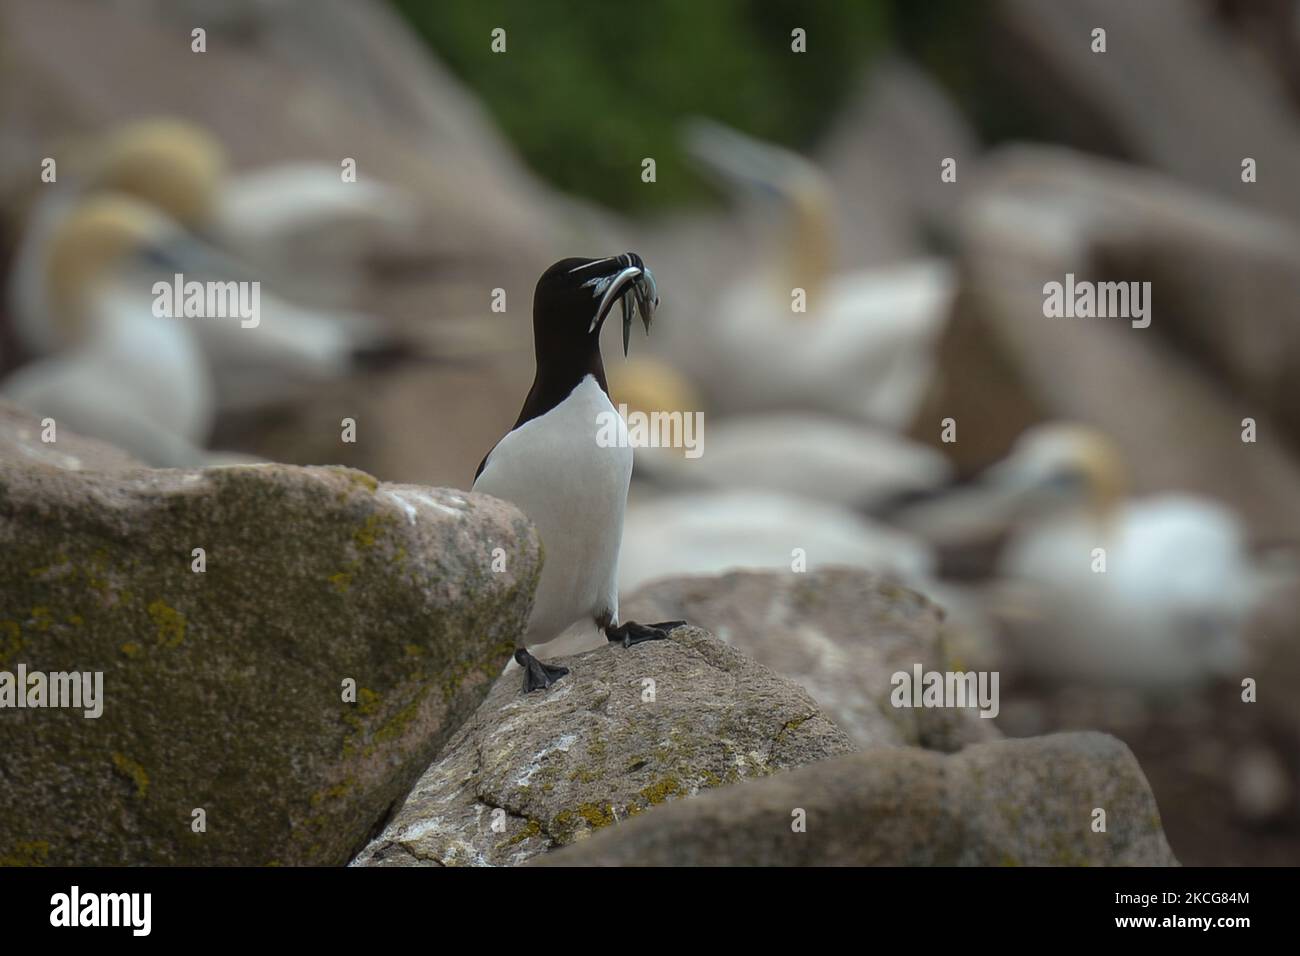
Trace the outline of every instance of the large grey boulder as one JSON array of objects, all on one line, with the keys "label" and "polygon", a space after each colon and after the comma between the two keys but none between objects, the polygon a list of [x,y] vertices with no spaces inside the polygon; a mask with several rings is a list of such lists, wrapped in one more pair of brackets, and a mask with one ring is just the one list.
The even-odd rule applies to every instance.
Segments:
[{"label": "large grey boulder", "polygon": [[[999,0],[987,6],[988,40],[1001,51],[996,64],[1007,76],[1020,108],[1033,107],[1034,118],[1061,139],[1096,151],[1127,156],[1194,186],[1294,219],[1300,216],[1300,196],[1287,175],[1268,176],[1263,170],[1292,170],[1300,158],[1300,138],[1285,83],[1267,67],[1267,56],[1248,46],[1218,18],[1230,4],[1200,4],[1171,0],[1076,0],[1070,3],[1045,3],[1038,0]],[[1294,12],[1285,4],[1250,3],[1238,7],[1272,31],[1264,49],[1278,52],[1294,77]],[[1257,183],[1243,184],[1239,176],[1244,156],[1257,158],[1261,172]],[[1100,26],[1108,33],[1105,53],[1093,52],[1093,31]]]},{"label": "large grey boulder", "polygon": [[558,660],[571,672],[546,692],[523,694],[518,670],[503,674],[475,715],[455,736],[417,784],[400,811],[355,862],[364,866],[397,865],[518,864],[550,848],[570,843],[667,803],[725,784],[771,774],[851,751],[854,746],[802,689],[692,626],[673,630],[669,640],[626,647],[612,645]]},{"label": "large grey boulder", "polygon": [[[340,864],[348,861],[482,698],[506,661],[529,613],[541,559],[535,533],[517,509],[495,499],[440,489],[380,483],[366,474],[338,467],[238,466],[192,471],[143,470],[117,452],[60,431],[53,445],[40,442],[40,424],[7,408],[0,413],[0,672],[102,672],[102,715],[91,720],[75,709],[0,709],[4,745],[0,749],[0,860],[58,864]],[[196,548],[204,548],[205,571],[195,571]]]},{"label": "large grey boulder", "polygon": [[1000,736],[993,719],[981,717],[975,708],[898,708],[891,703],[892,675],[901,671],[911,675],[918,663],[924,671],[965,671],[968,665],[953,653],[943,610],[925,597],[886,576],[851,568],[824,568],[805,573],[744,571],[709,577],[675,577],[650,584],[623,601],[623,617],[634,620],[689,620],[713,632],[723,641],[804,687],[827,713],[860,747],[911,745],[946,751]]},{"label": "large grey boulder", "polygon": [[948,755],[912,748],[871,750],[813,764],[776,777],[738,784],[662,808],[537,861],[544,865],[1176,865],[1161,828],[1157,807],[1142,771],[1126,746],[1114,737],[1095,733],[1075,733],[1028,739],[991,741]]}]

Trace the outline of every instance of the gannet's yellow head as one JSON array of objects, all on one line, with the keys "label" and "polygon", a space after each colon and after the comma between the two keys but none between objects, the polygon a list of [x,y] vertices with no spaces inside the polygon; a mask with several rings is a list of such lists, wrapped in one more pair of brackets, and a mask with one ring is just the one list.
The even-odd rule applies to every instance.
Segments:
[{"label": "gannet's yellow head", "polygon": [[176,230],[175,226],[155,209],[131,197],[103,193],[90,196],[70,211],[52,235],[47,253],[45,282],[53,313],[50,317],[58,346],[62,347],[78,340],[84,332],[87,299],[112,275],[125,273],[133,261],[164,245]]},{"label": "gannet's yellow head", "polygon": [[1070,423],[1047,423],[1027,429],[1018,439],[1006,459],[990,471],[990,476],[1000,483],[1021,493],[1031,508],[1054,510],[1073,505],[1081,506],[1100,522],[1110,523],[1128,492],[1125,467],[1122,456],[1112,439],[1094,427]]},{"label": "gannet's yellow head", "polygon": [[780,214],[778,258],[768,278],[778,286],[783,297],[789,297],[793,288],[804,288],[809,302],[807,313],[790,312],[793,319],[816,314],[817,297],[833,269],[835,240],[831,189],[825,175],[815,164],[792,150],[751,137],[716,122],[699,118],[689,121],[683,129],[683,144],[689,156],[732,192],[765,206],[776,200]]},{"label": "gannet's yellow head", "polygon": [[218,141],[204,129],[182,120],[158,118],[126,124],[107,136],[91,157],[88,177],[91,187],[130,195],[158,207],[174,220],[193,230],[202,230],[212,217],[218,190],[227,170],[226,154]]},{"label": "gannet's yellow head", "polygon": [[790,234],[788,249],[790,283],[805,288],[809,302],[807,313],[791,313],[796,316],[816,314],[819,296],[834,267],[834,230],[830,190],[820,172],[808,164],[809,169],[800,171],[792,177],[787,190],[791,213]]}]

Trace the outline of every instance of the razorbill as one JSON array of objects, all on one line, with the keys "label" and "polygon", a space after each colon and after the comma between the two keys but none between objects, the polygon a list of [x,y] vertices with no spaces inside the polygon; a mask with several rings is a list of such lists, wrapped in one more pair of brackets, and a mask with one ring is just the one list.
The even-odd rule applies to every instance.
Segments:
[{"label": "razorbill", "polygon": [[515,425],[489,452],[479,466],[472,489],[515,503],[536,526],[544,549],[544,564],[530,620],[514,659],[524,671],[524,692],[551,686],[567,669],[542,663],[527,648],[549,642],[575,623],[591,619],[610,641],[628,646],[662,638],[681,621],[649,625],[618,621],[618,563],[633,457],[624,422],[610,400],[598,341],[604,320],[617,301],[622,307],[624,354],[633,317],[639,311],[647,333],[659,300],[653,276],[637,254],[629,253],[599,259],[565,258],[545,270],[534,292],[533,318],[536,374]]}]

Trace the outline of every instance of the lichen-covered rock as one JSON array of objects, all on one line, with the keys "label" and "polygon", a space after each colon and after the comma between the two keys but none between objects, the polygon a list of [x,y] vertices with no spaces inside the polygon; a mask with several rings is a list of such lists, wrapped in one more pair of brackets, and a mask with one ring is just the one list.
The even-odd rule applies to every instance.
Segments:
[{"label": "lichen-covered rock", "polygon": [[[529,612],[541,560],[535,534],[518,510],[494,499],[439,489],[384,484],[351,469],[255,465],[184,471],[142,469],[110,453],[94,471],[96,448],[60,430],[54,446],[41,446],[39,423],[7,411],[0,426],[0,672],[103,672],[103,712],[96,720],[70,709],[1,709],[0,862],[61,864],[184,863],[343,864],[358,850],[500,673]],[[354,701],[344,699],[347,681],[355,681]]]},{"label": "lichen-covered rock", "polygon": [[821,762],[764,780],[747,782],[678,802],[537,861],[549,865],[1177,865],[1163,833],[1156,804],[1143,773],[1128,748],[1116,738],[1096,733],[1072,733],[1044,737],[991,741],[948,755],[913,748],[877,749]]},{"label": "lichen-covered rock", "polygon": [[910,745],[952,751],[967,743],[1000,737],[992,719],[981,717],[976,709],[900,708],[891,705],[892,677],[899,670],[911,674],[918,663],[926,671],[964,671],[968,667],[947,650],[944,612],[925,597],[881,575],[850,568],[824,568],[803,573],[737,572],[717,576],[669,578],[649,585],[623,601],[623,617],[633,620],[691,620],[764,665],[801,684],[836,723],[861,747]]},{"label": "lichen-covered rock", "polygon": [[522,694],[520,671],[504,673],[477,712],[425,773],[388,827],[357,859],[356,865],[515,864],[666,803],[724,784],[773,773],[851,751],[854,745],[800,688],[692,626],[672,630],[669,640],[628,647],[613,645],[559,660],[571,673],[547,691]]}]

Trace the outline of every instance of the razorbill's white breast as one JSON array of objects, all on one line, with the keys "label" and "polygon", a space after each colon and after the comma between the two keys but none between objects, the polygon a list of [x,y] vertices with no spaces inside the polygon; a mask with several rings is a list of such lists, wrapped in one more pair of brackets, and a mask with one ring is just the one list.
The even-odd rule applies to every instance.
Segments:
[{"label": "razorbill's white breast", "polygon": [[568,258],[550,267],[537,282],[534,299],[535,378],[516,423],[482,461],[472,489],[516,503],[536,526],[544,549],[544,564],[532,614],[515,660],[524,670],[524,692],[551,685],[568,670],[542,663],[529,653],[527,646],[547,643],[578,621],[592,620],[609,639],[628,645],[661,638],[679,621],[647,626],[618,620],[618,558],[633,460],[624,425],[610,400],[599,345],[600,331],[616,300],[622,304],[625,355],[632,318],[639,309],[647,332],[658,301],[653,276],[636,253],[598,259]]}]

